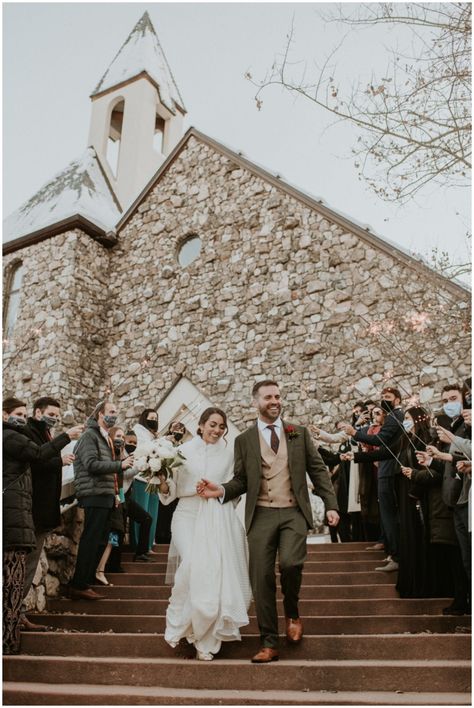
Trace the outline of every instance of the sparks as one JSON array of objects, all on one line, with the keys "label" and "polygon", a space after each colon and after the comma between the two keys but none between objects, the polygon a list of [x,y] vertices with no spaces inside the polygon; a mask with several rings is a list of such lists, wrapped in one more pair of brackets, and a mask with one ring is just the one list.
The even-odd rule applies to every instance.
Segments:
[{"label": "sparks", "polygon": [[427,328],[431,321],[427,312],[415,312],[405,318],[405,321],[411,325],[413,331],[418,332],[423,332]]}]

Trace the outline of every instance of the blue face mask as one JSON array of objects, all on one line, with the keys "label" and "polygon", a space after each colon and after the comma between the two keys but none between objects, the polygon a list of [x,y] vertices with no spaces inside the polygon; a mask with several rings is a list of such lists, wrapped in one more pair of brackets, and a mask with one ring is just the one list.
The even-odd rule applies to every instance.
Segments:
[{"label": "blue face mask", "polygon": [[110,428],[114,426],[117,420],[117,416],[109,415],[105,415],[104,418],[104,422],[107,427]]},{"label": "blue face mask", "polygon": [[403,422],[403,426],[406,431],[410,431],[414,426],[414,422],[412,420],[406,419]]},{"label": "blue face mask", "polygon": [[458,401],[454,402],[450,402],[443,405],[443,410],[448,417],[453,418],[460,416],[462,412],[462,404]]},{"label": "blue face mask", "polygon": [[24,418],[10,415],[7,421],[7,423],[8,423],[17,427],[21,427],[25,426],[27,421]]}]

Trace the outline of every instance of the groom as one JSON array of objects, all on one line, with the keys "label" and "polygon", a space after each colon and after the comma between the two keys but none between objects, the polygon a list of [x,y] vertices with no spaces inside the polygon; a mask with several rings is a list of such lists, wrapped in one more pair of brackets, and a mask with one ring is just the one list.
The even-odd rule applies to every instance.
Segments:
[{"label": "groom", "polygon": [[286,634],[288,642],[299,643],[303,635],[303,626],[298,611],[298,602],[306,551],[307,531],[313,524],[306,477],[307,473],[326,506],[328,524],[336,526],[339,519],[337,502],[327,469],[311,441],[308,431],[305,427],[287,424],[280,417],[282,402],[278,384],[270,379],[256,383],[252,390],[253,404],[258,412],[257,423],[235,439],[235,466],[233,479],[221,486],[202,479],[196,490],[204,498],[217,497],[224,503],[246,493],[245,521],[249,548],[249,569],[261,639],[261,649],[252,659],[252,663],[266,663],[278,660],[278,619],[276,597],[275,563],[278,552],[281,583],[286,622]]}]

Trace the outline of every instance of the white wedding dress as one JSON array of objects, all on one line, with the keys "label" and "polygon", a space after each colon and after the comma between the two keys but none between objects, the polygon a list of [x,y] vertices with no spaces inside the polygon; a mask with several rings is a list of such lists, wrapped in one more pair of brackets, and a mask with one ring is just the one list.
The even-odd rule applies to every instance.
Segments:
[{"label": "white wedding dress", "polygon": [[222,641],[240,640],[240,627],[248,624],[249,620],[247,612],[251,601],[251,591],[248,573],[248,555],[245,531],[232,503],[221,504],[217,499],[202,500],[196,493],[196,485],[202,477],[217,483],[227,482],[233,475],[233,448],[222,439],[215,444],[207,444],[197,436],[179,448],[187,461],[173,472],[173,479],[168,479],[169,495],[160,494],[160,501],[166,505],[178,496],[179,502],[173,516],[171,528],[172,538],[167,569],[177,565],[172,592],[166,614],[165,640],[173,647],[184,637],[201,653],[214,654],[218,652]]}]

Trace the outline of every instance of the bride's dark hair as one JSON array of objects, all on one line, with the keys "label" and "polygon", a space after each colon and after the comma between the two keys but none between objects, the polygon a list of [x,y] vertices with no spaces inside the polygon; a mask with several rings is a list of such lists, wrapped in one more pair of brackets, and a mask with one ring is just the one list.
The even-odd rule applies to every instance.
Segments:
[{"label": "bride's dark hair", "polygon": [[204,425],[209,419],[213,414],[217,414],[221,416],[224,422],[225,428],[225,432],[223,438],[226,444],[227,444],[226,436],[228,431],[227,417],[225,413],[222,409],[215,407],[210,407],[205,409],[201,415],[198,422],[197,435],[202,438],[202,431],[200,426]]}]

